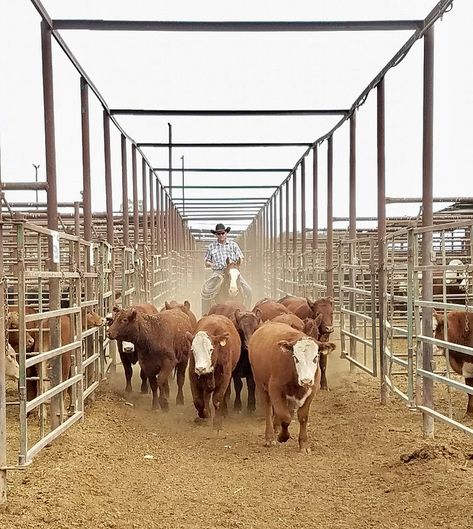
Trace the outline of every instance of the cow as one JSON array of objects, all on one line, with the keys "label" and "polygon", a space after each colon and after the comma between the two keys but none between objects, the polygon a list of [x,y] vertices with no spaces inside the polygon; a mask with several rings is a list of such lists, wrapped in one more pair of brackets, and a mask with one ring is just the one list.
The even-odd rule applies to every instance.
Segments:
[{"label": "cow", "polygon": [[242,410],[241,396],[243,384],[241,379],[245,378],[247,385],[247,413],[251,414],[256,410],[255,387],[254,380],[248,356],[248,345],[249,339],[253,333],[261,325],[261,314],[258,308],[255,312],[247,311],[241,303],[233,301],[227,301],[211,307],[209,314],[218,314],[226,316],[231,320],[240,335],[241,345],[240,359],[232,374],[232,377],[235,390],[235,397],[233,409],[237,414]]},{"label": "cow", "polygon": [[5,352],[5,374],[6,378],[15,380],[19,380],[19,365],[16,358],[16,353],[12,346],[7,342],[7,349]]},{"label": "cow", "polygon": [[265,298],[256,303],[252,310],[252,311],[256,313],[256,309],[260,311],[260,316],[263,322],[270,320],[279,315],[284,314],[288,314],[292,312],[281,304],[273,300]]},{"label": "cow", "polygon": [[[186,333],[191,331],[192,327],[188,316],[178,309],[170,310],[151,315],[142,312],[135,307],[123,309],[116,314],[107,334],[109,338],[130,342],[134,344],[142,372],[148,378],[153,395],[152,402],[152,409],[160,409],[167,412],[169,408],[168,400],[169,392],[168,377],[176,367],[178,391],[175,404],[183,404],[184,400],[182,388],[184,383],[185,369],[188,359],[189,346],[186,337]],[[157,392],[159,387],[159,399]]]},{"label": "cow", "polygon": [[206,419],[210,417],[210,397],[212,397],[215,412],[213,420],[213,427],[219,431],[222,426],[222,417],[227,414],[227,404],[226,400],[232,374],[240,358],[241,340],[239,335],[230,319],[225,316],[212,314],[201,318],[198,322],[194,333],[188,332],[186,335],[191,345],[191,352],[189,364],[189,378],[194,405],[198,415],[196,422]]},{"label": "cow", "polygon": [[[131,382],[133,373],[133,367],[138,361],[138,355],[133,344],[122,340],[117,340],[117,346],[119,354],[124,370],[126,384],[125,389],[126,393],[132,393],[132,386]],[[152,315],[154,314],[158,314],[158,311],[154,305],[146,303],[133,305],[131,308],[135,308],[139,312]],[[148,379],[142,369],[140,369],[141,386],[140,390],[142,394],[148,394]],[[117,306],[114,306],[111,314],[108,314],[106,318],[108,327],[111,326],[115,318],[120,312],[121,309]]]},{"label": "cow", "polygon": [[[449,342],[468,347],[473,348],[473,312],[457,311],[449,312],[447,316],[447,327],[445,336],[445,320],[444,315],[434,310],[433,313],[433,329],[435,339]],[[465,385],[473,388],[473,356],[450,349],[448,357],[451,368],[458,374],[462,375],[465,379]],[[468,394],[468,401],[466,413],[467,416],[473,416],[473,395]]]},{"label": "cow", "polygon": [[297,315],[290,313],[292,314],[284,314],[277,316],[270,321],[274,322],[285,323],[295,329],[303,332],[318,341],[320,333],[319,330],[322,318],[321,314],[318,315],[316,319],[310,318],[306,318],[302,321]]},{"label": "cow", "polygon": [[[289,309],[292,313],[303,319],[308,318],[312,318],[319,322],[319,337],[321,341],[327,341],[334,329],[333,324],[333,307],[334,301],[332,297],[323,297],[316,300],[312,301],[307,298],[292,296],[286,296],[278,301]],[[321,382],[321,390],[328,390],[328,386],[326,376],[327,356],[323,354],[320,358]]]},{"label": "cow", "polygon": [[[288,401],[296,408],[299,422],[299,450],[310,454],[310,447],[307,431],[307,424],[310,405],[319,388],[321,375],[319,367],[319,359],[321,355],[326,355],[335,349],[335,343],[317,341],[283,323],[268,322],[255,331],[249,342],[249,356],[260,401],[263,405],[266,422],[265,435],[265,446],[275,445],[275,434],[278,434],[277,440],[281,443],[286,442],[290,436],[288,429],[292,416]],[[273,423],[271,415],[272,408],[274,413]]]},{"label": "cow", "polygon": [[165,301],[164,307],[160,311],[170,310],[178,308],[188,316],[191,322],[192,327],[195,328],[197,320],[194,314],[190,309],[191,307],[190,302],[186,300],[182,304],[172,299],[170,302]]}]

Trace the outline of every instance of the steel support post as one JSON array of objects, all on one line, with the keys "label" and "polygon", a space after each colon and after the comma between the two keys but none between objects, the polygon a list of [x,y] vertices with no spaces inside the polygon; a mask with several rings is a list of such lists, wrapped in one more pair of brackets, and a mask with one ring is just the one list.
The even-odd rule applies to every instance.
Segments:
[{"label": "steel support post", "polygon": [[133,242],[136,247],[139,242],[139,220],[140,214],[139,210],[138,187],[137,167],[136,150],[136,145],[132,143],[132,183],[133,205]]},{"label": "steel support post", "polygon": [[[351,241],[350,246],[350,269],[349,274],[350,288],[354,289],[356,286],[356,272],[353,266],[356,262],[356,252],[357,248],[356,239],[356,112],[355,110],[350,118],[350,122],[349,133],[350,137],[349,174],[349,237]],[[349,318],[350,332],[352,336],[350,336],[350,357],[357,361],[357,339],[353,336],[357,334],[357,326],[356,317],[353,313],[356,312],[356,294],[352,291],[349,296],[349,305],[351,313]],[[355,372],[356,368],[355,364],[350,361],[350,372]]]},{"label": "steel support post", "polygon": [[389,393],[386,378],[387,373],[385,352],[386,342],[385,326],[386,308],[386,278],[385,255],[386,219],[386,196],[385,173],[385,94],[384,79],[377,85],[377,198],[378,220],[378,304],[379,315],[378,317],[379,337],[380,365],[380,396],[381,404],[387,403]]},{"label": "steel support post", "polygon": [[[422,224],[424,228],[433,225],[433,139],[434,81],[434,25],[424,34],[424,57],[423,112],[423,149]],[[432,264],[432,231],[425,231],[422,236],[422,266],[428,266]],[[422,274],[422,297],[424,301],[432,301],[433,295],[433,285],[432,270],[424,270]],[[423,403],[425,407],[433,409],[433,380],[424,376],[423,381]],[[432,308],[422,307],[422,335],[431,337],[433,332],[432,323]],[[422,344],[423,370],[432,371],[432,344],[424,341]],[[434,418],[430,414],[423,412],[423,428],[425,437],[434,437]]]},{"label": "steel support post", "polygon": [[319,146],[315,145],[312,150],[313,154],[313,199],[312,203],[313,211],[312,222],[313,230],[312,245],[312,249],[314,252],[317,250],[318,242],[318,147]]},{"label": "steel support post", "polygon": [[327,296],[333,296],[334,293],[333,288],[333,136],[330,136],[327,141],[328,146],[327,149],[327,228],[326,251],[326,262],[327,284]]},{"label": "steel support post", "polygon": [[[7,499],[7,472],[5,469],[7,462],[7,446],[6,403],[6,358],[5,314],[0,319],[0,505],[6,503]],[[3,282],[0,286],[0,307],[4,308],[6,304],[5,294],[7,285]],[[0,248],[3,248],[3,230],[2,211],[2,200],[0,200]],[[4,278],[4,274],[3,251],[0,254],[0,278]]]},{"label": "steel support post", "polygon": [[143,236],[143,240],[144,246],[148,246],[149,241],[148,225],[148,211],[147,204],[148,200],[147,177],[147,167],[146,162],[144,158],[142,158],[142,202]]},{"label": "steel support post", "polygon": [[155,210],[155,198],[153,173],[150,168],[148,175],[149,181],[149,191],[150,213],[150,239],[151,255],[155,255],[156,251],[155,244],[155,229],[156,225]]},{"label": "steel support post", "polygon": [[126,141],[125,137],[122,133],[121,138],[121,154],[122,176],[122,216],[123,242],[124,246],[129,247],[129,218],[128,195],[127,167]]},{"label": "steel support post", "polygon": [[114,246],[114,233],[113,210],[112,178],[111,167],[110,129],[110,118],[105,110],[103,112],[104,147],[104,160],[105,182],[106,205],[107,221],[107,241],[110,245]]}]

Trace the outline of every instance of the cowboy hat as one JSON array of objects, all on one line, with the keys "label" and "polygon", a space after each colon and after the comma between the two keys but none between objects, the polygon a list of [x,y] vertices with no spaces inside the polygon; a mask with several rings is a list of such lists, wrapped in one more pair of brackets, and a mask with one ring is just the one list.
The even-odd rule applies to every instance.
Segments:
[{"label": "cowboy hat", "polygon": [[215,228],[215,230],[210,230],[212,234],[216,235],[218,231],[219,232],[224,231],[227,233],[229,233],[231,229],[230,227],[225,227],[224,224],[220,223],[218,223]]}]

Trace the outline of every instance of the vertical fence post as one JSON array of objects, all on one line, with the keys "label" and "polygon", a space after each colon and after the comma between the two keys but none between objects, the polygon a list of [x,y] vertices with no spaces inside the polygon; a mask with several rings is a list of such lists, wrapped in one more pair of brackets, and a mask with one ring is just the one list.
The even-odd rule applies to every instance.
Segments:
[{"label": "vertical fence post", "polygon": [[[42,58],[45,141],[46,167],[48,187],[47,196],[48,228],[54,231],[58,231],[58,217],[57,194],[55,137],[54,110],[53,72],[52,58],[51,31],[47,22],[43,20],[41,24]],[[51,278],[49,282],[49,309],[54,310],[60,307],[59,279]],[[55,429],[61,423],[61,396],[57,395],[51,399],[51,429]],[[50,327],[50,348],[54,349],[60,347],[60,321],[58,317],[49,319]],[[53,272],[59,272],[60,266],[57,257],[57,251],[51,237],[49,243],[49,269]],[[61,381],[61,358],[57,357],[52,360],[51,378],[53,387]]]},{"label": "vertical fence post", "polygon": [[[350,125],[349,132],[350,136],[349,177],[349,219],[350,257],[350,267],[349,272],[350,288],[354,289],[356,285],[356,272],[354,267],[357,258],[356,229],[356,111],[355,110],[350,118]],[[350,356],[357,361],[357,342],[354,336],[357,332],[357,325],[356,316],[353,314],[356,310],[356,295],[352,290],[349,296],[349,305],[351,313],[349,318],[350,328]],[[355,372],[356,368],[355,364],[350,361],[350,372]]]},{"label": "vertical fence post", "polygon": [[[433,175],[433,107],[434,103],[433,94],[434,64],[434,28],[433,26],[424,34],[424,56],[423,133],[423,168],[422,223],[423,227],[433,226],[433,187],[432,183]],[[432,264],[431,254],[432,250],[432,231],[425,231],[422,236],[422,266],[428,266]],[[422,297],[424,301],[432,301],[433,295],[433,287],[432,270],[424,270],[422,274]],[[433,380],[423,376],[423,405],[429,408],[433,408]],[[432,336],[432,308],[422,307],[422,332],[424,336]],[[424,341],[422,344],[423,370],[432,371],[432,344]],[[433,438],[434,432],[434,420],[432,416],[424,412],[423,419],[424,436]]]},{"label": "vertical fence post", "polygon": [[155,224],[156,226],[154,199],[155,199],[154,188],[153,174],[151,169],[149,169],[149,191],[150,213],[150,239],[151,255],[155,255]]},{"label": "vertical fence post", "polygon": [[137,168],[136,149],[136,145],[132,143],[132,184],[133,206],[133,243],[137,249],[139,242],[139,220],[140,214],[139,210],[138,187]]},{"label": "vertical fence post", "polygon": [[[305,254],[306,250],[306,196],[305,173],[305,157],[303,157],[301,161],[301,230],[301,245],[300,268],[302,272],[303,283],[302,288],[302,295],[307,297],[307,285],[306,262],[306,258]],[[300,282],[300,278],[298,276],[298,283]]]},{"label": "vertical fence post", "polygon": [[[0,319],[0,505],[4,504],[7,500],[7,472],[4,468],[7,463],[7,447],[6,410],[6,357],[5,353],[6,349],[5,336],[5,314]],[[6,303],[6,293],[7,289],[4,277],[4,271],[3,252],[0,252],[0,277],[2,281],[0,284],[0,307],[4,308]],[[2,202],[0,199],[0,247],[3,248],[3,231]]]},{"label": "vertical fence post", "polygon": [[103,114],[104,147],[105,190],[106,198],[107,226],[107,241],[112,247],[114,244],[114,232],[112,188],[111,158],[110,139],[110,119],[106,111],[104,109]]},{"label": "vertical fence post", "polygon": [[122,176],[122,220],[123,224],[122,229],[123,230],[122,237],[123,243],[125,247],[129,247],[129,219],[128,196],[127,168],[126,140],[125,136],[121,134],[121,154]]},{"label": "vertical fence post", "polygon": [[312,148],[313,154],[313,213],[312,224],[313,228],[312,247],[313,252],[317,251],[318,241],[318,146],[316,145]]},{"label": "vertical fence post", "polygon": [[385,329],[386,307],[386,277],[385,254],[386,220],[386,197],[385,174],[385,102],[384,77],[377,86],[377,188],[378,230],[378,303],[379,317],[378,315],[379,335],[380,367],[380,396],[381,404],[386,404],[388,399],[388,387],[386,381],[386,359],[385,355],[386,339]]},{"label": "vertical fence post", "polygon": [[334,293],[333,288],[333,136],[328,137],[327,160],[327,226],[326,249],[326,262],[327,284],[327,296],[333,296]]},{"label": "vertical fence post", "polygon": [[[285,247],[283,267],[284,273],[283,277],[284,279],[284,286],[285,294],[288,294],[287,282],[288,274],[288,257],[290,245],[289,236],[289,232],[290,228],[289,223],[290,216],[289,215],[289,207],[290,203],[289,194],[289,177],[285,183]],[[293,293],[292,288],[290,293]]]}]

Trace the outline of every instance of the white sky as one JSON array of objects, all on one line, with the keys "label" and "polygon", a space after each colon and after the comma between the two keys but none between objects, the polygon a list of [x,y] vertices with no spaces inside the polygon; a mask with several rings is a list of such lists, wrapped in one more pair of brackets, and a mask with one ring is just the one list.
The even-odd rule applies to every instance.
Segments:
[{"label": "white sky", "polygon": [[[407,39],[411,32],[289,33],[247,33],[91,32],[63,31],[63,37],[112,108],[233,109],[347,108]],[[45,179],[39,16],[28,0],[3,0],[0,5],[0,125],[3,180],[34,180],[33,163],[40,164],[40,179]],[[436,3],[432,0],[419,0],[408,2],[373,0],[239,2],[205,1],[81,1],[47,0],[43,3],[53,18],[151,19],[156,20],[351,20],[424,18]],[[473,50],[473,35],[468,25],[473,19],[473,1],[455,0],[453,9],[435,27],[435,93],[434,196],[473,196],[472,171],[473,73],[466,50]],[[421,196],[422,174],[422,42],[418,42],[400,65],[388,73],[386,81],[387,196]],[[172,122],[174,142],[277,141],[312,141],[329,130],[340,117],[118,117],[121,124],[136,141],[167,142],[168,121]],[[82,183],[79,76],[54,42],[54,81],[56,117],[58,196],[59,201],[79,200]],[[304,148],[254,149],[175,149],[172,163],[179,168],[184,154],[187,167],[293,167]],[[376,97],[374,92],[357,114],[357,216],[376,216]],[[93,210],[105,210],[101,107],[90,95],[91,122]],[[334,135],[334,216],[348,216],[348,124]],[[281,173],[215,174],[187,173],[187,184],[278,184],[287,176]],[[326,226],[326,146],[319,153],[319,227]],[[121,202],[120,135],[112,132],[112,148],[115,210]],[[222,192],[215,190],[203,192],[208,196],[268,196],[271,190]],[[167,149],[145,149],[154,166],[167,166]],[[418,213],[418,206],[388,206],[388,215]],[[9,192],[6,197],[11,200],[33,200],[34,193]],[[213,226],[215,222],[192,221],[191,227]],[[308,190],[310,194],[311,157],[307,164]],[[227,223],[236,228],[249,223],[236,221]],[[198,196],[199,190],[188,190],[186,196]],[[307,226],[311,226],[311,206],[309,202]],[[180,184],[180,174],[174,172],[174,184]],[[167,172],[159,175],[166,186]],[[131,197],[131,166],[129,192]]]}]

